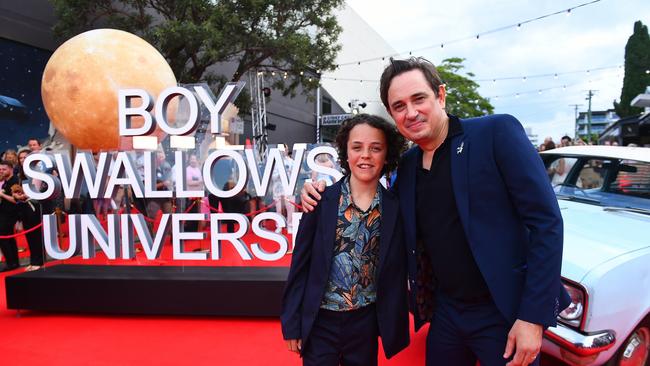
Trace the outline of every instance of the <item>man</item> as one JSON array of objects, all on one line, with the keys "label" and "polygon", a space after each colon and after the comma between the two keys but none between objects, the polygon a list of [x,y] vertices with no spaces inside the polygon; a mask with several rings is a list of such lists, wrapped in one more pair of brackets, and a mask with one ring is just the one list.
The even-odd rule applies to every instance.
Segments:
[{"label": "man", "polygon": [[[380,91],[382,101],[402,134],[417,145],[403,155],[393,189],[399,196],[401,213],[405,222],[405,239],[409,255],[408,260],[411,303],[415,306],[415,325],[417,330],[427,321],[431,322],[427,339],[426,365],[474,365],[478,359],[482,366],[501,365],[538,365],[543,329],[555,324],[557,315],[569,304],[569,298],[560,281],[563,229],[559,208],[541,160],[530,143],[520,123],[510,115],[498,115],[462,120],[445,112],[446,88],[432,63],[420,58],[392,61],[382,73]],[[308,209],[319,199],[320,185],[305,184],[302,191],[303,205]]]},{"label": "man", "polygon": [[27,145],[29,149],[32,153],[35,153],[40,152],[41,149],[41,145],[39,140],[35,138],[30,138]]},{"label": "man", "polygon": [[[14,228],[17,218],[16,203],[12,195],[11,187],[19,183],[17,177],[13,175],[13,167],[10,162],[4,160],[0,162],[0,236],[9,236],[14,234]],[[3,271],[9,271],[19,267],[19,262],[17,246],[15,238],[0,239],[0,248],[5,258],[6,265]]]},{"label": "man", "polygon": [[572,146],[572,138],[567,135],[566,135],[561,138],[560,146],[563,147]]}]

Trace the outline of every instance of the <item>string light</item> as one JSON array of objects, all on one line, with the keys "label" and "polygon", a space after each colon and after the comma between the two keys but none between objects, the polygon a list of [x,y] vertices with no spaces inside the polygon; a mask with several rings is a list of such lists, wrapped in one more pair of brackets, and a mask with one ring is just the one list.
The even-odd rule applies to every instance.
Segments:
[{"label": "string light", "polygon": [[[568,85],[564,84],[560,86],[553,86],[545,88],[526,91],[521,91],[514,93],[502,95],[486,96],[485,99],[495,99],[507,97],[513,97],[518,98],[523,95],[532,94],[540,94],[546,91],[562,88],[562,91],[566,91],[567,87],[574,86],[580,86],[585,84],[588,82],[580,82]],[[604,78],[600,78],[602,79],[592,80],[593,81],[601,80]],[[613,76],[615,75],[610,75]]]},{"label": "string light", "polygon": [[[486,79],[481,79],[467,80],[468,82],[475,83],[482,81],[491,81],[494,85],[499,80],[511,80],[516,78],[524,82],[531,78],[552,77],[556,80],[559,75],[572,74],[583,72],[592,75],[591,71],[597,71],[611,69],[622,69],[622,65],[611,66],[564,72],[560,72],[545,74],[532,75],[513,77],[501,77]],[[493,96],[485,98],[491,98],[496,100],[500,98],[511,96],[518,98],[522,95],[536,93],[540,96],[544,91],[549,90],[562,88],[565,92],[569,85],[563,84],[564,85],[546,88],[536,89],[529,91],[519,92],[506,95]],[[366,82],[379,82],[379,80],[330,77],[325,76],[321,78],[318,69],[316,79],[329,79],[335,81],[353,81],[361,83]],[[276,76],[276,70],[258,70],[256,74],[260,76],[269,75]],[[590,78],[586,81],[583,81],[581,84],[589,83],[589,85],[596,81],[602,79],[594,79]],[[289,73],[284,70],[283,75],[284,80],[288,78]],[[313,74],[308,77],[308,82],[313,82],[314,78]],[[622,77],[620,71],[617,70],[616,74],[612,76]],[[446,86],[448,90],[452,90],[454,86]],[[302,76],[306,73],[300,70],[299,75]],[[650,68],[644,72],[650,75]],[[579,84],[571,84],[570,86]]]},{"label": "string light", "polygon": [[520,22],[517,26],[516,30],[519,31],[521,30],[521,26]]},{"label": "string light", "polygon": [[[518,80],[525,82],[529,79],[533,79],[553,77],[555,79],[562,75],[578,74],[583,73],[594,71],[600,71],[609,70],[622,67],[619,64],[614,66],[606,66],[602,67],[578,70],[567,71],[563,72],[548,73],[542,74],[536,74],[521,76],[510,76],[496,77],[477,79],[472,79],[469,81],[478,83],[483,82],[489,82],[496,83],[497,81]],[[360,79],[352,78],[337,78],[338,80],[347,81],[352,81],[356,82]],[[373,82],[380,82],[377,79],[373,80],[364,79],[364,81]],[[333,77],[329,76],[323,76],[322,79],[333,79]]]},{"label": "string light", "polygon": [[[408,54],[416,53],[422,51],[431,49],[435,47],[443,48],[445,44],[450,44],[462,42],[471,39],[479,40],[481,36],[504,31],[513,28],[518,29],[525,24],[534,22],[557,15],[564,13],[569,15],[573,9],[575,9],[591,5],[599,2],[602,0],[593,0],[572,7],[551,13],[549,13],[533,18],[517,22],[513,24],[473,34],[473,35],[438,43],[420,48],[410,50]],[[341,63],[340,66],[354,65],[355,64],[359,65],[362,63],[382,60],[386,57],[395,56],[402,54],[406,54],[408,52],[398,52],[397,54],[387,55],[349,62]]]}]

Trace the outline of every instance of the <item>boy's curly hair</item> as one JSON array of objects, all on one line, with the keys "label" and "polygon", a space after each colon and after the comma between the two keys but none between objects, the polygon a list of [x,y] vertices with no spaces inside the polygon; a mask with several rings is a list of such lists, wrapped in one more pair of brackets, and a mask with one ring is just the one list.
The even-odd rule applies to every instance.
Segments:
[{"label": "boy's curly hair", "polygon": [[399,132],[395,126],[379,116],[366,114],[359,114],[344,121],[341,126],[336,136],[335,141],[338,153],[339,164],[346,175],[350,173],[350,168],[348,162],[347,145],[349,138],[350,132],[356,125],[365,124],[382,131],[385,137],[387,150],[386,159],[386,163],[381,171],[382,175],[391,172],[396,169],[398,163],[401,155],[406,150],[406,140]]}]

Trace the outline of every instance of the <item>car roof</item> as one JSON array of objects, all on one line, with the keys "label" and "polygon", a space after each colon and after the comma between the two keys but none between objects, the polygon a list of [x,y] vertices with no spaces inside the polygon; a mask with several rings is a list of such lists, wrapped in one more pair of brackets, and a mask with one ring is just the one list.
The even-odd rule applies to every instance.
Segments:
[{"label": "car roof", "polygon": [[590,156],[608,158],[614,158],[628,160],[635,160],[645,162],[650,162],[650,148],[642,147],[631,147],[613,146],[600,145],[596,146],[572,146],[553,149],[540,152],[543,155],[558,155],[582,157],[584,156],[588,157]]}]

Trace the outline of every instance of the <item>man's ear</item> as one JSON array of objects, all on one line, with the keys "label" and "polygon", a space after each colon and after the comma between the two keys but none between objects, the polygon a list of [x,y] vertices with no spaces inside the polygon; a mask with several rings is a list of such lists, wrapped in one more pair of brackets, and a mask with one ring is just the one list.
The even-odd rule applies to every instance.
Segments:
[{"label": "man's ear", "polygon": [[440,104],[441,108],[443,108],[444,109],[446,105],[446,88],[445,84],[441,84],[438,88],[438,100]]}]

